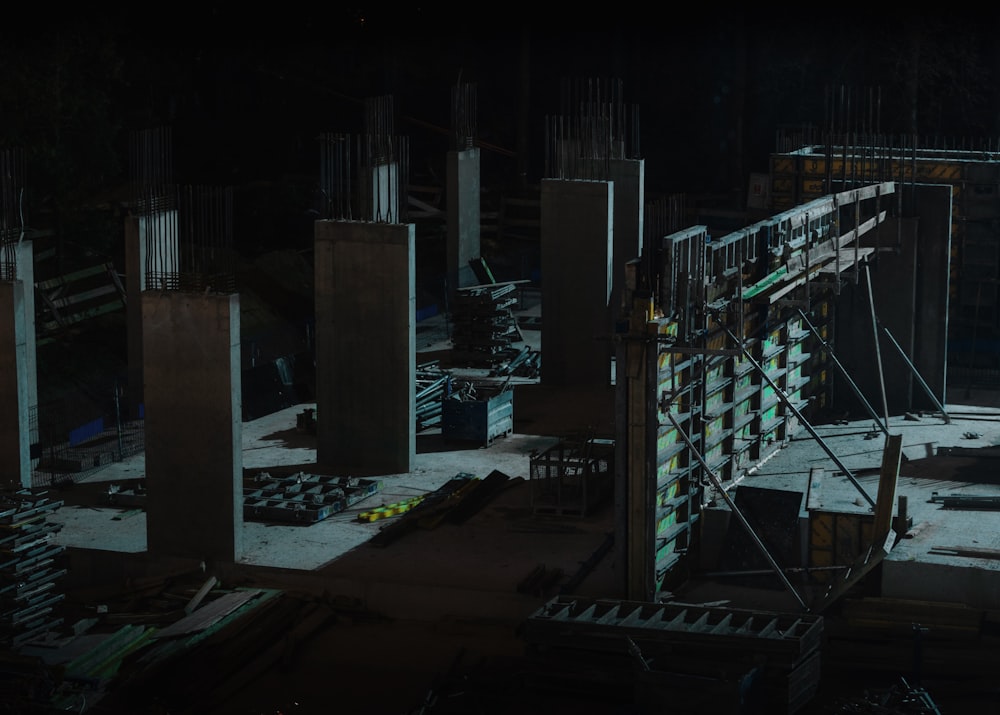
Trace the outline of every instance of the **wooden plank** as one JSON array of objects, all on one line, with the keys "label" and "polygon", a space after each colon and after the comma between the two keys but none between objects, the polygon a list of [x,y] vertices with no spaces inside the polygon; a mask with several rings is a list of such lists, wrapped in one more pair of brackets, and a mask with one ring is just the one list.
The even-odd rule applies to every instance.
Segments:
[{"label": "wooden plank", "polygon": [[158,631],[154,636],[158,639],[167,638],[196,632],[206,629],[262,593],[261,589],[251,589],[227,593],[189,615]]},{"label": "wooden plank", "polygon": [[956,546],[934,546],[930,549],[929,553],[937,555],[948,555],[974,558],[995,559],[1000,559],[1000,550],[996,549]]}]

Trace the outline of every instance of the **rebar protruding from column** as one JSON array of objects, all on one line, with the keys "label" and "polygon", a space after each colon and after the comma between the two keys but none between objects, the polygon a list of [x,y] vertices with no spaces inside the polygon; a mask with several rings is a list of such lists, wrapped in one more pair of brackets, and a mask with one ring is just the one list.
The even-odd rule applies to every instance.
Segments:
[{"label": "rebar protruding from column", "polygon": [[24,193],[24,157],[21,149],[7,149],[0,152],[0,280],[11,281],[18,279],[18,245],[23,236],[24,227],[26,223]]},{"label": "rebar protruding from column", "polygon": [[477,137],[477,101],[475,84],[461,82],[452,89],[452,104],[451,108],[453,139],[453,149],[459,151],[473,148]]},{"label": "rebar protruding from column", "polygon": [[606,80],[563,81],[561,95],[561,114],[547,117],[546,128],[545,175],[550,178],[607,180],[610,176],[610,161],[617,159],[634,159],[639,157],[638,129],[639,124],[637,107],[625,107],[622,97],[622,84],[620,80]]}]

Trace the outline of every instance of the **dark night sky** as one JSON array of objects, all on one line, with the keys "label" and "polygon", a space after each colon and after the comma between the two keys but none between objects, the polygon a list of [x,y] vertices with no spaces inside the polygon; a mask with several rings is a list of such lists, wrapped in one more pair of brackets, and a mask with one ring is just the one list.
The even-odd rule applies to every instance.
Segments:
[{"label": "dark night sky", "polygon": [[560,88],[563,80],[621,79],[625,103],[639,108],[639,149],[646,160],[647,194],[745,191],[748,173],[766,170],[778,126],[825,125],[833,89],[852,97],[850,123],[894,134],[910,131],[914,117],[920,134],[971,138],[998,135],[1000,43],[990,41],[993,24],[981,15],[974,20],[848,13],[821,24],[815,17],[782,19],[752,13],[724,14],[713,7],[674,16],[582,14],[576,23],[544,21],[510,6],[462,11],[417,9],[379,13],[292,5],[275,12],[208,2],[191,12],[161,8],[158,15],[121,14],[96,18],[80,7],[43,23],[39,17],[5,25],[0,52],[0,145],[28,147],[37,195],[93,195],[127,182],[129,131],[170,125],[177,181],[244,185],[318,173],[317,135],[324,132],[360,132],[365,98],[392,95],[398,132],[410,141],[411,181],[420,184],[441,176],[449,135],[451,89],[459,79],[477,85],[479,138],[484,144],[484,171],[502,182],[515,178],[522,91],[527,81],[530,100],[525,114],[530,182],[541,178],[545,117],[560,113]]}]

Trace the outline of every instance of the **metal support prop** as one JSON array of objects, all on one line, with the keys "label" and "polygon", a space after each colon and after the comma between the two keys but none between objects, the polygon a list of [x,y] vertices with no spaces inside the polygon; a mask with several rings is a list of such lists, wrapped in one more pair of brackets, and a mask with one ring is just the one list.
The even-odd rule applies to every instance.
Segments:
[{"label": "metal support prop", "polygon": [[734,334],[726,326],[721,326],[730,338],[739,344],[746,359],[762,376],[779,398],[792,412],[795,416],[824,450],[871,506],[875,507],[875,501],[870,497],[851,472],[842,462],[791,401],[784,392],[770,377],[763,368],[750,354],[744,345],[738,343]]},{"label": "metal support prop", "polygon": [[853,392],[876,422],[885,435],[889,435],[888,429],[873,407],[863,394],[846,369],[839,360],[830,346],[823,338],[819,332],[809,320],[805,313],[800,308],[798,311],[801,317],[810,330],[821,344],[827,351],[833,362],[840,371],[847,381]]},{"label": "metal support prop", "polygon": [[883,323],[876,318],[876,321],[888,338],[891,344],[896,348],[900,355],[909,367],[919,383],[942,414],[946,423],[950,425],[950,417],[947,413],[944,407],[937,398],[917,370],[902,348]]},{"label": "metal support prop", "polygon": [[886,434],[888,434],[888,425],[889,415],[882,362],[878,334],[878,320],[876,316],[873,299],[872,284],[870,274],[870,268],[866,262],[865,269],[868,295],[872,321],[872,326],[876,361],[878,370],[879,382],[884,413],[885,427]]},{"label": "metal support prop", "polygon": [[723,487],[720,480],[712,470],[671,412],[667,412],[667,415],[680,436],[709,476],[715,487],[749,535],[784,585],[794,596],[800,605],[805,611],[809,611],[808,606],[787,578],[782,568],[776,561],[754,530],[752,526],[739,509],[732,498]]}]

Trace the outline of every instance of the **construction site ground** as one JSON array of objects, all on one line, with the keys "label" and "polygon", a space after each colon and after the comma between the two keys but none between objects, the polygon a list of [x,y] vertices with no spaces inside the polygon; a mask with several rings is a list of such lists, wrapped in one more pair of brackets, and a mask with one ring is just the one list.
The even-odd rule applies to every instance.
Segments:
[{"label": "construction site ground", "polygon": [[[244,552],[236,564],[208,564],[147,555],[143,508],[108,504],[109,485],[129,485],[145,477],[142,453],[52,493],[64,502],[55,515],[71,566],[66,580],[68,613],[83,619],[132,610],[137,623],[157,609],[139,597],[167,589],[189,597],[213,578],[213,590],[238,588],[278,589],[293,605],[283,621],[260,621],[253,648],[237,644],[188,653],[174,668],[164,668],[103,694],[103,712],[240,713],[577,713],[674,712],[636,708],[618,700],[603,701],[569,691],[525,688],[533,665],[519,630],[525,619],[558,594],[614,599],[624,597],[614,550],[607,547],[616,512],[610,497],[585,514],[538,513],[532,508],[531,459],[563,438],[614,434],[614,390],[568,391],[542,387],[537,380],[514,380],[514,431],[487,446],[446,441],[436,427],[417,434],[416,466],[410,473],[379,476],[380,491],[343,511],[308,525],[247,521],[242,525]],[[888,431],[902,435],[904,454],[895,496],[907,496],[910,525],[880,566],[824,613],[829,641],[823,653],[823,681],[805,712],[833,712],[837,702],[918,678],[945,713],[991,711],[1000,703],[985,657],[995,648],[1000,538],[1000,510],[947,508],[932,499],[939,495],[1000,495],[995,466],[1000,443],[1000,394],[956,388],[946,404],[949,419],[935,413],[892,416]],[[740,485],[805,492],[813,467],[825,469],[820,498],[823,509],[867,512],[859,487],[875,500],[885,437],[869,418],[815,426],[825,443],[856,476],[857,486],[841,474],[818,441],[803,431],[756,469]],[[260,470],[308,470],[315,462],[315,436],[297,426],[307,402],[242,424],[243,466],[249,476]],[[694,567],[666,600],[799,613],[798,596],[774,575],[751,579]],[[363,511],[433,494],[459,475],[485,481],[499,471],[488,498],[458,518],[429,519],[392,532],[406,514],[373,521],[358,520]],[[425,333],[422,357],[446,355],[439,328]]]}]

